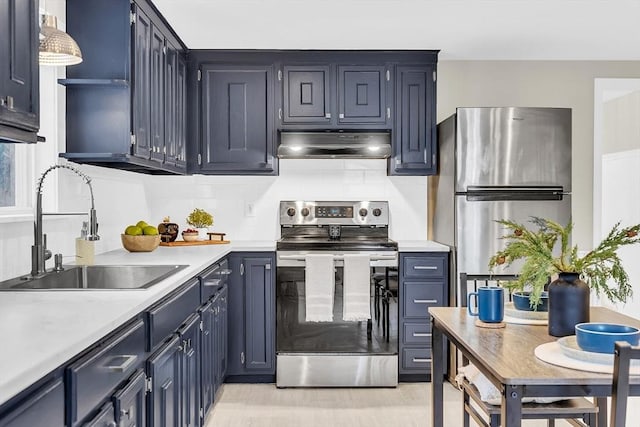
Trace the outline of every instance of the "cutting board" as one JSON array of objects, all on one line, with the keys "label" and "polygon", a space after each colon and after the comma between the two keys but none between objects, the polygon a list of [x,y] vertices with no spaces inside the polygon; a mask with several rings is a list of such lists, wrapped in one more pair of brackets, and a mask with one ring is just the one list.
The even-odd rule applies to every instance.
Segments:
[{"label": "cutting board", "polygon": [[186,246],[203,245],[230,244],[230,241],[224,240],[198,240],[189,242],[185,241],[163,242],[160,243],[160,246]]}]

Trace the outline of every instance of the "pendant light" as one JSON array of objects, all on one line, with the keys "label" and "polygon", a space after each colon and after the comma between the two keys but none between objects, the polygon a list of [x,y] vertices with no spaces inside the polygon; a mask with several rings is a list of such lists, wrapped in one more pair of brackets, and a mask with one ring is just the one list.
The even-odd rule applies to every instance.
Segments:
[{"label": "pendant light", "polygon": [[39,63],[42,65],[61,66],[74,65],[82,62],[82,54],[75,40],[65,32],[57,29],[57,18],[52,15],[44,14],[42,19],[41,34],[41,39],[39,45]]}]

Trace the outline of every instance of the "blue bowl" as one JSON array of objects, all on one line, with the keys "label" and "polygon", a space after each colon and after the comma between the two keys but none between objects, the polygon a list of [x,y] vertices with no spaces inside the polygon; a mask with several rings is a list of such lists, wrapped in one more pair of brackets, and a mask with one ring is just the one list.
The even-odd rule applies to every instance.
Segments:
[{"label": "blue bowl", "polygon": [[625,341],[634,346],[638,345],[640,338],[640,329],[633,327],[624,325],[603,323],[580,323],[575,326],[576,337],[578,346],[585,351],[600,353],[614,353],[614,343],[617,341]]},{"label": "blue bowl", "polygon": [[[517,310],[530,311],[535,311],[530,305],[530,299],[529,301],[530,292],[514,292],[512,295],[512,299],[514,306]],[[541,295],[540,303],[536,307],[536,311],[541,312],[548,312],[548,292],[544,291]]]}]

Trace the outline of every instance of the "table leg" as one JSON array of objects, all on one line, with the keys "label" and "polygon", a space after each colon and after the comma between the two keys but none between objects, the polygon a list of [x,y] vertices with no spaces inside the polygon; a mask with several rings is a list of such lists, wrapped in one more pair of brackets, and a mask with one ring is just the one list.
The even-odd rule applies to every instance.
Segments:
[{"label": "table leg", "polygon": [[501,414],[502,424],[503,427],[520,427],[522,418],[522,386],[504,385],[504,390],[502,398]]},{"label": "table leg", "polygon": [[432,333],[431,337],[432,343],[431,383],[432,393],[432,427],[443,427],[443,408],[444,404],[443,397],[443,382],[444,378],[443,373],[444,362],[443,343],[443,335],[441,330],[437,328],[432,318]]}]

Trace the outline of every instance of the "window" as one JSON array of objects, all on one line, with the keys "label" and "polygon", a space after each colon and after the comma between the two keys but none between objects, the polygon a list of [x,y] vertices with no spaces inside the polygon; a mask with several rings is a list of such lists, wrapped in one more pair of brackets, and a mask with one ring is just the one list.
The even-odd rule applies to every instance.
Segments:
[{"label": "window", "polygon": [[0,143],[0,215],[12,215],[24,213],[30,213],[32,209],[32,195],[29,189],[33,187],[33,148],[26,144],[22,144]]}]

